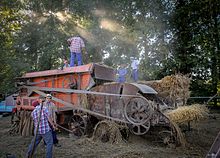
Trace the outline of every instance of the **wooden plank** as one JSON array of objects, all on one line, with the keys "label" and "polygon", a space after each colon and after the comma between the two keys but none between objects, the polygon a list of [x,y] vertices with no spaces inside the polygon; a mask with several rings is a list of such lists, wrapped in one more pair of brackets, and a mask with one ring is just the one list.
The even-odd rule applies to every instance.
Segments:
[{"label": "wooden plank", "polygon": [[220,158],[220,132],[219,132],[215,140],[210,149],[210,150],[207,155],[206,158]]},{"label": "wooden plank", "polygon": [[98,92],[83,90],[77,90],[62,88],[52,88],[44,87],[28,86],[23,86],[26,88],[30,89],[34,91],[37,90],[44,91],[55,92],[68,93],[83,94],[101,95],[112,96],[127,97],[138,97],[143,98],[145,97],[134,95],[130,95],[120,94],[106,93]]}]

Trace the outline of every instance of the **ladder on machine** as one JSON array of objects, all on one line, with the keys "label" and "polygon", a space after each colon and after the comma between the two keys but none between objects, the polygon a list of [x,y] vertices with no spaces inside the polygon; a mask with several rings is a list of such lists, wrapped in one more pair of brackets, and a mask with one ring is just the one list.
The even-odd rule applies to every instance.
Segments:
[{"label": "ladder on machine", "polygon": [[216,138],[209,151],[207,155],[206,154],[206,158],[220,158],[220,132],[219,132]]}]

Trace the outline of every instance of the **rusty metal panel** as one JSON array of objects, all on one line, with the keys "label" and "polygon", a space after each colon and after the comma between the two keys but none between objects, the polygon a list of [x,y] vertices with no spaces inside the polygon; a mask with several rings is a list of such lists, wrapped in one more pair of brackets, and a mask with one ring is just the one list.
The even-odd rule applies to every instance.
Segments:
[{"label": "rusty metal panel", "polygon": [[[124,118],[123,114],[123,110],[124,104],[123,99],[119,96],[106,96],[105,98],[105,102],[106,116],[108,111],[109,112],[109,116],[122,119]],[[104,91],[105,93],[118,94],[122,93],[122,84],[118,83],[110,83],[112,84],[108,84],[104,85],[104,89],[105,89]]]},{"label": "rusty metal panel", "polygon": [[[90,95],[89,93],[88,97],[89,105],[91,106],[90,109],[95,112],[102,113],[100,114],[104,114],[107,116],[113,117],[115,118],[124,119],[123,110],[124,105],[123,98],[122,98],[119,96],[110,96]],[[118,94],[122,93],[121,89],[122,85],[118,83],[109,83],[111,84],[107,84],[95,87],[91,89],[91,91],[107,93],[114,94]]]},{"label": "rusty metal panel", "polygon": [[49,76],[58,75],[65,74],[80,73],[91,72],[92,70],[93,64],[88,64],[86,65],[79,66],[73,67],[69,67],[62,70],[57,70],[59,69],[53,70],[48,70],[44,71],[32,72],[24,74],[20,79],[23,78],[29,78],[38,77]]},{"label": "rusty metal panel", "polygon": [[36,77],[31,79],[31,83],[29,80],[27,83],[27,85],[30,85],[40,87],[56,88],[60,88],[79,89],[86,89],[90,88],[95,85],[94,81],[93,81],[90,73],[82,73],[78,74],[67,74],[45,77]]},{"label": "rusty metal panel", "polygon": [[110,68],[106,66],[95,64],[94,65],[94,76],[97,80],[98,79],[109,81],[115,81],[115,73],[114,69]]},{"label": "rusty metal panel", "polygon": [[131,85],[133,85],[139,89],[142,93],[151,94],[157,94],[157,92],[152,88],[146,85],[134,83],[131,83]]},{"label": "rusty metal panel", "polygon": [[136,95],[138,93],[139,89],[135,86],[133,86],[133,85],[129,83],[130,84],[126,83],[124,84],[123,85],[123,89],[122,87],[123,93],[123,94]]},{"label": "rusty metal panel", "polygon": [[[105,107],[104,102],[105,104],[104,98],[103,96],[95,95],[93,95],[89,94],[88,97],[88,102],[90,106],[89,109],[95,112],[97,112],[103,114],[105,114]],[[102,86],[98,86],[94,88],[93,87],[92,91],[101,92],[105,91],[104,90],[104,87]]]}]

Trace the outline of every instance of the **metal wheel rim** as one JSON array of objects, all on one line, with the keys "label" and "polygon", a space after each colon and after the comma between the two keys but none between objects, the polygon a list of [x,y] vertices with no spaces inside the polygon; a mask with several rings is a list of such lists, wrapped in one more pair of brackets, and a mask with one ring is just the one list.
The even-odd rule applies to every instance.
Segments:
[{"label": "metal wheel rim", "polygon": [[[134,97],[132,98],[131,98],[125,106],[124,109],[125,118],[132,124],[135,125],[142,125],[146,123],[151,117],[153,113],[153,109],[150,104],[145,98],[141,97]],[[132,102],[136,102],[134,101],[138,99],[142,99],[142,103],[146,103],[141,105],[135,104],[137,105],[131,105]],[[133,108],[131,109],[130,110],[134,110],[130,112],[132,112],[132,114],[129,114],[129,110],[129,108]],[[133,115],[136,111],[141,113]],[[128,106],[133,106],[131,107]],[[136,116],[136,120],[135,118]],[[132,115],[134,116],[131,116]],[[141,117],[143,118],[140,118]]]},{"label": "metal wheel rim", "polygon": [[[148,122],[142,125],[131,125],[130,130],[133,134],[138,135],[144,135],[145,134],[149,131],[150,127],[150,122]],[[136,130],[137,128],[137,132]]]}]

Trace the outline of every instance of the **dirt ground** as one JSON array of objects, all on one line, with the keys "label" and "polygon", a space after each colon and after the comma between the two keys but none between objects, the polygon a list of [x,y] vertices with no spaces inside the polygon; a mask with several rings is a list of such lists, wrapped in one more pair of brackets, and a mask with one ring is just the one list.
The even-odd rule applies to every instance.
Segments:
[{"label": "dirt ground", "polygon": [[[147,137],[142,137],[131,135],[127,141],[120,144],[113,144],[107,143],[95,142],[90,139],[86,138],[76,139],[71,138],[67,133],[62,132],[58,133],[59,140],[62,147],[54,147],[53,154],[55,158],[149,158],[153,157],[158,158],[189,158],[193,157],[197,158],[201,158],[205,157],[211,146],[215,138],[220,130],[220,110],[210,112],[210,117],[205,120],[195,123],[192,122],[191,125],[192,130],[184,133],[187,143],[187,147],[169,147],[162,144],[163,143],[154,142],[152,138],[150,141]],[[16,158],[21,158],[25,157],[25,153],[30,142],[33,137],[10,136],[8,132],[10,128],[10,116],[0,118],[0,157],[5,158],[7,154],[11,154],[16,156]],[[45,154],[45,149],[42,143],[37,148],[36,157],[42,158]]]}]

